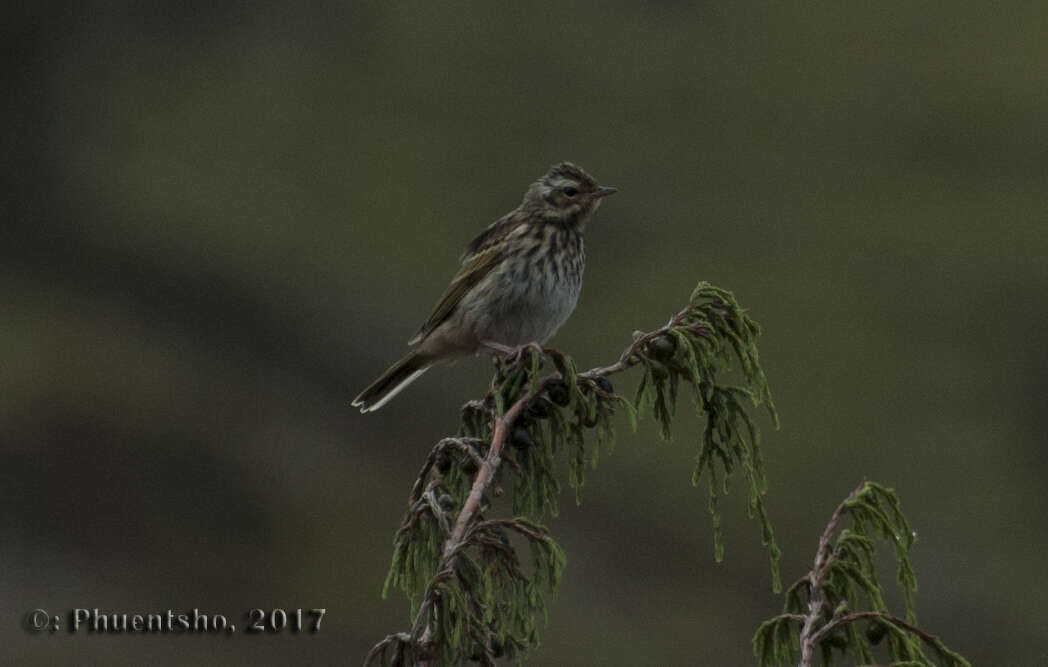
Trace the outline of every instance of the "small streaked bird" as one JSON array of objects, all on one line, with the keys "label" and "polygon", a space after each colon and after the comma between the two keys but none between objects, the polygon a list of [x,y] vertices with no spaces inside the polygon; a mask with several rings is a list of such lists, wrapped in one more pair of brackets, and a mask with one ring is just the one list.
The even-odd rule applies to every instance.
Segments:
[{"label": "small streaked bird", "polygon": [[467,245],[458,272],[417,334],[408,343],[412,349],[356,397],[352,404],[363,412],[378,410],[435,363],[486,350],[507,354],[528,343],[542,344],[552,336],[572,313],[579,298],[585,262],[583,239],[584,228],[599,207],[602,198],[617,192],[616,188],[601,186],[578,165],[563,161],[528,187],[520,206],[493,223]]}]

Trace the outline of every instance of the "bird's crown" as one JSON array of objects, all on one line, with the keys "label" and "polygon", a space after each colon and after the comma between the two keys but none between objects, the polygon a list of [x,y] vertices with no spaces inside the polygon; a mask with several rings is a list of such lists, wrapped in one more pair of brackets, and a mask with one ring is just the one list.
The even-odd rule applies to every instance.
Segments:
[{"label": "bird's crown", "polygon": [[596,181],[580,167],[573,163],[565,161],[552,166],[545,176],[542,179],[545,184],[549,186],[553,186],[559,182],[571,181],[581,185],[589,186],[591,188],[596,187]]}]

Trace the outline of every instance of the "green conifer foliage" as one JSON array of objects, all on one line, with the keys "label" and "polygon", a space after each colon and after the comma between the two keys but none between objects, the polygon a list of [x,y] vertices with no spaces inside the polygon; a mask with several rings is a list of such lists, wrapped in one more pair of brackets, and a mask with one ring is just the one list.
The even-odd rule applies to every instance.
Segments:
[{"label": "green conifer foliage", "polygon": [[[706,425],[697,448],[693,484],[708,474],[709,508],[713,520],[716,559],[724,557],[717,498],[727,492],[729,478],[740,469],[748,491],[750,515],[756,517],[771,555],[773,588],[779,590],[778,551],[763,502],[766,485],[758,430],[747,408],[764,405],[778,425],[768,384],[760,365],[757,344],[760,329],[728,291],[700,282],[687,305],[664,326],[649,333],[638,333],[616,363],[580,373],[571,358],[551,348],[524,347],[513,358],[498,360],[488,396],[463,406],[459,434],[439,441],[427,457],[409,498],[409,509],[395,537],[393,559],[383,593],[400,588],[410,600],[412,630],[390,636],[375,646],[366,661],[388,664],[457,664],[469,660],[491,665],[497,658],[523,659],[526,651],[538,644],[537,620],[545,617],[544,589],[554,593],[567,559],[540,521],[556,515],[561,484],[555,473],[556,457],[566,457],[569,483],[580,503],[587,469],[596,467],[601,452],[611,453],[616,438],[615,413],[621,408],[635,432],[639,418],[650,415],[658,422],[661,436],[669,440],[681,382],[691,385],[696,412]],[[608,376],[639,366],[642,374],[633,402],[614,391]],[[492,496],[512,488],[511,513],[509,518],[490,518]],[[531,558],[523,559],[518,552],[525,544]]]},{"label": "green conifer foliage", "polygon": [[[690,384],[697,415],[703,422],[691,481],[697,486],[705,475],[717,561],[724,555],[719,504],[733,474],[740,472],[746,486],[750,518],[756,518],[770,555],[773,590],[780,592],[779,552],[763,501],[767,485],[758,429],[750,411],[764,405],[776,427],[778,422],[756,343],[761,331],[729,291],[700,282],[685,308],[658,330],[637,333],[615,363],[580,373],[571,358],[554,349],[526,345],[510,358],[496,360],[490,392],[462,407],[459,433],[438,441],[425,461],[409,497],[408,510],[394,539],[394,554],[382,595],[394,588],[405,592],[410,604],[411,629],[385,637],[367,656],[364,665],[457,665],[468,661],[490,666],[502,658],[520,663],[538,643],[538,625],[546,616],[545,591],[555,593],[567,558],[541,521],[556,515],[561,484],[555,470],[557,456],[566,458],[569,484],[580,503],[587,468],[595,468],[601,451],[610,452],[615,444],[615,411],[622,409],[635,433],[639,418],[653,416],[662,438],[670,440],[680,384]],[[893,665],[928,666],[971,667],[967,661],[917,626],[912,596],[917,584],[908,556],[915,537],[892,490],[868,481],[853,491],[833,514],[821,538],[812,570],[786,590],[783,613],[761,625],[752,641],[759,664],[813,666],[817,650],[825,666],[846,655],[859,664],[872,664],[876,645],[883,643]],[[892,544],[906,607],[905,620],[889,614],[873,565],[877,540]],[[616,392],[608,377],[638,366],[640,377],[633,402]]]},{"label": "green conifer foliage", "polygon": [[[824,665],[833,665],[850,658],[855,664],[873,664],[875,646],[887,639],[886,650],[893,665],[917,667],[971,667],[969,662],[949,649],[936,637],[918,628],[913,598],[917,583],[908,555],[916,537],[901,510],[899,499],[893,490],[872,482],[864,482],[851,493],[834,512],[820,540],[812,570],[786,590],[783,613],[763,623],[753,638],[754,651],[762,666],[796,665],[811,667],[817,649]],[[892,615],[884,601],[875,566],[875,545],[878,540],[892,545],[897,566],[897,580],[903,591],[906,609],[905,620]],[[851,528],[840,526],[845,519],[851,519]]]}]

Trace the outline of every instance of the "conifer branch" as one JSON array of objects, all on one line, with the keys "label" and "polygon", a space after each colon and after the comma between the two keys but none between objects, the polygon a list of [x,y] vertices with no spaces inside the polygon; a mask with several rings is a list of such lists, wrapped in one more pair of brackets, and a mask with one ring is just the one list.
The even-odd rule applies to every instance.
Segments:
[{"label": "conifer branch", "polygon": [[[578,373],[571,358],[551,348],[527,345],[509,358],[497,360],[489,394],[462,406],[460,433],[437,442],[422,467],[409,495],[408,510],[395,537],[393,558],[382,596],[395,586],[408,596],[411,606],[411,630],[388,635],[370,650],[364,664],[428,667],[472,661],[489,666],[502,656],[520,661],[537,643],[538,618],[546,616],[542,587],[555,591],[567,558],[536,518],[556,514],[560,485],[554,474],[554,453],[567,452],[571,484],[579,501],[587,462],[595,467],[599,451],[613,446],[615,408],[624,408],[635,431],[638,417],[650,413],[659,423],[661,437],[669,439],[681,381],[693,386],[696,412],[706,421],[692,478],[693,485],[706,475],[716,560],[724,555],[718,505],[733,472],[740,469],[747,486],[750,516],[757,518],[771,558],[773,590],[779,592],[778,551],[763,502],[766,484],[758,430],[745,405],[766,406],[777,427],[778,422],[755,342],[761,330],[728,291],[700,282],[687,306],[656,331],[636,333],[614,363]],[[817,648],[825,666],[833,665],[837,652],[850,653],[853,664],[873,664],[874,647],[880,643],[895,664],[933,666],[928,650],[945,667],[970,667],[969,662],[917,625],[912,597],[917,585],[908,554],[915,538],[893,490],[864,481],[834,511],[819,540],[812,569],[786,590],[783,613],[760,625],[753,639],[754,652],[763,666],[795,664],[812,667]],[[906,605],[905,620],[889,613],[875,572],[875,539],[892,545]],[[615,392],[607,377],[640,366],[642,373],[633,403]],[[492,496],[501,496],[507,480],[513,483],[511,518],[485,518]],[[510,536],[530,546],[531,564],[523,565]],[[728,385],[723,379],[735,363],[742,383]],[[586,431],[596,431],[597,444],[585,442]],[[539,376],[546,363],[554,372]]]},{"label": "conifer branch", "polygon": [[490,485],[501,462],[502,451],[506,443],[507,435],[523,409],[531,399],[533,395],[529,393],[516,401],[504,415],[496,418],[492,439],[486,455],[482,461],[468,497],[459,514],[453,529],[445,544],[443,555],[443,561],[448,562],[463,545],[463,539],[467,526],[473,522],[481,504],[481,500]]},{"label": "conifer branch", "polygon": [[819,640],[824,636],[827,625],[819,629],[818,624],[823,615],[827,603],[824,585],[834,560],[832,540],[837,531],[841,516],[848,504],[858,496],[867,485],[863,482],[853,490],[834,511],[823,533],[820,538],[812,570],[805,577],[810,587],[811,595],[808,605],[808,613],[804,618],[800,636],[800,644],[801,654],[799,667],[811,667],[815,649]]},{"label": "conifer branch", "polygon": [[[763,666],[796,664],[800,667],[813,667],[817,650],[824,666],[832,665],[837,652],[850,653],[854,664],[872,664],[874,647],[887,638],[886,649],[894,664],[928,667],[937,664],[947,667],[970,667],[968,661],[948,648],[940,639],[917,626],[913,602],[916,580],[909,562],[909,550],[916,538],[901,511],[899,500],[893,491],[873,482],[863,482],[835,509],[819,541],[812,569],[786,591],[783,613],[759,626],[753,640],[754,651]],[[889,613],[877,579],[874,557],[874,538],[889,542],[895,551],[898,580],[903,589],[906,607],[906,620]],[[858,621],[868,621],[866,632],[862,634],[857,628]],[[840,527],[846,516],[852,520],[852,528]],[[858,610],[864,596],[871,609]],[[924,646],[929,648],[939,663],[933,663]]]},{"label": "conifer branch", "polygon": [[[571,485],[579,499],[587,460],[595,466],[600,448],[610,449],[614,439],[612,419],[616,407],[625,408],[635,431],[637,415],[649,411],[660,423],[660,433],[668,439],[680,380],[693,385],[697,411],[707,422],[692,480],[696,484],[704,471],[710,475],[709,502],[718,561],[723,551],[716,500],[734,469],[742,468],[748,486],[750,515],[758,518],[771,555],[774,590],[778,590],[778,552],[762,500],[766,485],[756,426],[743,407],[743,401],[766,406],[775,419],[768,383],[760,366],[756,343],[761,328],[742,311],[731,292],[700,282],[687,305],[664,326],[647,333],[637,332],[615,363],[578,373],[571,358],[551,348],[527,345],[508,358],[495,360],[496,371],[487,397],[463,405],[460,434],[438,441],[422,466],[409,497],[409,508],[394,540],[394,556],[383,594],[393,585],[404,590],[412,604],[412,630],[388,635],[370,651],[364,664],[423,665],[458,663],[467,659],[487,665],[502,656],[519,658],[537,643],[536,622],[546,609],[538,587],[545,585],[555,592],[566,559],[544,527],[527,516],[556,515],[560,486],[553,474],[553,455],[562,448],[568,452]],[[635,405],[614,391],[608,377],[639,365],[644,369]],[[506,475],[513,475],[513,518],[485,519],[490,494],[501,495]],[[532,551],[531,568],[523,567],[509,537],[512,532],[528,543]],[[721,377],[737,362],[742,385],[722,384]],[[587,451],[584,432],[595,429],[598,443]],[[548,361],[555,371],[540,378],[540,370]]]}]

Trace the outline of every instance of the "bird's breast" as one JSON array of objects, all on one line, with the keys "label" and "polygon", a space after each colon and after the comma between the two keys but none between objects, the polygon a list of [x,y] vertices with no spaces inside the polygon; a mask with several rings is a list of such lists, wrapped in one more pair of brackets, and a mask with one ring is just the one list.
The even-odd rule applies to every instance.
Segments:
[{"label": "bird's breast", "polygon": [[486,292],[485,307],[475,323],[477,338],[514,346],[532,342],[544,342],[553,336],[574,310],[580,294],[585,260],[582,236],[570,230],[548,228],[524,238],[492,273]]}]

